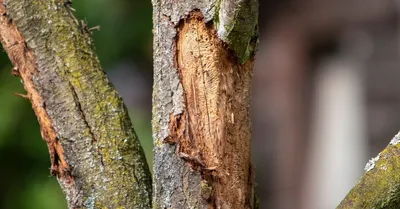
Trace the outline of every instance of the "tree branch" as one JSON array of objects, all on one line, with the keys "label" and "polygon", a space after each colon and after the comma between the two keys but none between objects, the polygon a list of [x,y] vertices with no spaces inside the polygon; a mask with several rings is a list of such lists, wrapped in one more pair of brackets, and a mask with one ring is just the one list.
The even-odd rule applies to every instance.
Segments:
[{"label": "tree branch", "polygon": [[238,58],[239,62],[242,64],[246,62],[255,52],[258,44],[258,0],[218,0],[217,6],[217,10],[215,14],[215,25],[219,38],[227,43],[229,48],[233,50]]},{"label": "tree branch", "polygon": [[141,147],[134,131],[123,101],[107,79],[94,52],[91,39],[87,31],[80,29],[68,8],[68,2],[48,0],[33,1],[29,0],[16,0],[10,1],[0,0],[0,40],[10,59],[18,71],[41,127],[42,136],[47,143],[49,150],[52,164],[51,173],[56,176],[65,194],[70,208],[151,208],[151,179],[148,167]]},{"label": "tree branch", "polygon": [[372,208],[379,209],[392,209],[399,208],[400,202],[400,136],[399,132],[391,141],[387,147],[376,157],[370,160],[365,167],[366,172],[347,195],[337,208],[342,209]]},{"label": "tree branch", "polygon": [[[220,208],[245,209],[254,208],[254,175],[251,163],[250,151],[251,137],[250,109],[251,81],[254,59],[254,52],[257,40],[258,1],[214,0],[187,1],[181,0],[171,2],[160,0],[153,0],[154,38],[154,77],[153,100],[153,131],[155,159],[154,166],[154,193],[153,202],[155,208]],[[249,25],[243,26],[246,15]]]}]

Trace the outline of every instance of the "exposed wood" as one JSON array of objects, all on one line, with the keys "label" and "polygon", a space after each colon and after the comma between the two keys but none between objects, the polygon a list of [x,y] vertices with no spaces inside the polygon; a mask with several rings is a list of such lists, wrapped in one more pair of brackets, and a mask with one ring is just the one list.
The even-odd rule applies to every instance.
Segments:
[{"label": "exposed wood", "polygon": [[240,208],[246,205],[250,205],[250,198],[253,184],[251,177],[250,156],[250,143],[251,137],[249,105],[251,78],[253,63],[252,59],[243,65],[238,65],[234,59],[225,48],[223,44],[218,38],[215,31],[211,25],[207,27],[202,16],[199,12],[194,12],[181,23],[177,41],[177,65],[185,94],[186,108],[181,117],[179,127],[183,129],[183,135],[177,137],[179,146],[178,155],[184,153],[189,156],[187,162],[199,165],[203,177],[211,182],[214,189],[215,201],[221,201],[215,205],[225,205],[229,208]]},{"label": "exposed wood", "polygon": [[[254,178],[250,158],[251,127],[250,122],[250,94],[254,52],[257,42],[257,13],[258,1],[208,1],[167,3],[163,1],[153,1],[155,34],[154,53],[153,133],[155,146],[154,181],[154,191],[153,204],[157,208],[254,208]],[[237,42],[230,39],[245,31],[247,32],[239,44],[249,53],[245,53],[234,46]],[[250,29],[239,28],[245,24],[242,20],[250,21]],[[221,28],[229,29],[221,36]],[[219,12],[229,12],[230,16]],[[252,18],[242,19],[246,15]]]},{"label": "exposed wood", "polygon": [[52,164],[51,173],[56,176],[66,196],[69,208],[151,208],[151,178],[143,152],[132,126],[126,109],[121,98],[109,82],[104,73],[95,54],[89,34],[77,25],[66,4],[62,1],[41,0],[37,1],[24,0],[14,1],[8,1],[0,0],[0,39],[15,68],[22,80],[29,99],[35,112],[41,127],[42,136],[48,146]]}]

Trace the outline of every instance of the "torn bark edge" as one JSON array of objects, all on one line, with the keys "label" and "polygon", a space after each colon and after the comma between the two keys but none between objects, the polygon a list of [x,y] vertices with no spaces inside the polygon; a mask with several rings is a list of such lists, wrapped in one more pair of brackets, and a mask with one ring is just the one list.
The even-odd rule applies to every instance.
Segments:
[{"label": "torn bark edge", "polygon": [[[184,149],[189,152],[196,147],[192,144],[190,144],[191,140],[195,134],[194,131],[190,128],[187,108],[181,113],[176,115],[173,113],[170,114],[169,129],[169,136],[164,139],[164,143],[176,145],[176,152],[177,156],[184,160],[191,169],[199,172],[202,177],[202,181],[200,182],[202,190],[201,193],[201,197],[209,203],[213,208],[217,208],[215,200],[216,190],[215,192],[214,184],[219,182],[217,172],[215,167],[209,167],[203,162],[201,154],[195,153],[185,153]],[[189,13],[186,17],[181,19],[175,27],[177,34],[175,38],[175,45],[174,66],[178,71],[178,75],[181,82],[182,82],[182,73],[178,63],[178,56],[179,50],[177,47],[181,29],[186,20],[192,18],[204,21],[204,17],[200,10],[195,9]],[[240,65],[238,58],[233,50],[229,48],[227,44],[218,38],[220,41],[221,47],[224,48],[227,53],[227,59],[231,60],[232,63],[237,63]],[[254,192],[254,186],[253,187],[251,193],[250,208],[257,208],[257,198]],[[250,184],[254,185],[254,168],[250,164]],[[212,21],[205,22],[206,27],[210,28],[214,27]],[[185,108],[187,103],[184,90],[183,96]],[[214,29],[215,37],[219,37],[218,36]]]},{"label": "torn bark edge", "polygon": [[[181,144],[183,137],[190,138],[191,138],[191,133],[189,129],[189,127],[186,121],[187,121],[187,117],[185,112],[182,113],[177,115],[171,114],[170,117],[170,121],[169,125],[170,135],[162,142],[176,145],[176,154],[187,162],[193,170],[215,170],[212,168],[206,168],[206,166],[200,158],[194,156],[190,154],[192,153],[184,153],[186,152],[180,148],[182,148],[182,144]],[[184,145],[185,146],[187,147],[191,145]]]},{"label": "torn bark edge", "polygon": [[34,83],[33,78],[38,71],[34,55],[32,51],[28,48],[22,35],[11,19],[9,19],[5,5],[4,0],[0,0],[0,40],[11,61],[14,66],[12,73],[18,76],[22,79],[24,87],[27,92],[27,98],[31,101],[32,107],[37,117],[40,126],[42,138],[47,142],[51,160],[51,174],[58,177],[69,183],[74,184],[74,178],[69,174],[70,167],[65,158],[63,148],[58,139],[50,118],[45,109],[45,104],[41,96],[37,90]]},{"label": "torn bark edge", "polygon": [[185,112],[182,113],[175,116],[172,112],[170,115],[170,120],[169,125],[170,135],[162,141],[165,143],[176,145],[176,153],[180,158],[184,160],[191,169],[199,172],[202,177],[202,181],[200,182],[202,190],[201,193],[202,198],[209,203],[213,204],[213,198],[214,190],[211,183],[212,182],[216,181],[217,176],[216,173],[215,168],[211,167],[206,167],[202,160],[197,157],[193,157],[192,155],[182,152],[181,148],[181,144],[180,144],[182,137],[190,137],[190,132],[186,122],[187,116]]}]

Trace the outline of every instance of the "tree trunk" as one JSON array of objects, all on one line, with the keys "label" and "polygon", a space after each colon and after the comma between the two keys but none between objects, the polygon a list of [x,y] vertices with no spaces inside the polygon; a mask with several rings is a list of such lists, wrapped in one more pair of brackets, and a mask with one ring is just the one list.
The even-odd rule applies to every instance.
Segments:
[{"label": "tree trunk", "polygon": [[10,1],[0,0],[0,36],[2,44],[14,66],[13,73],[20,76],[39,122],[43,139],[47,142],[51,159],[51,173],[56,176],[66,196],[69,208],[151,208],[151,179],[148,167],[141,147],[134,131],[127,112],[122,100],[110,83],[103,72],[93,49],[89,31],[85,25],[78,26],[78,21],[74,18],[68,1],[42,0],[38,1],[24,0],[14,0]]},{"label": "tree trunk", "polygon": [[153,131],[155,159],[154,166],[153,204],[155,208],[230,208],[235,209],[254,208],[254,175],[250,160],[250,143],[251,139],[250,106],[251,80],[254,58],[254,54],[258,39],[257,30],[258,6],[257,0],[214,0],[186,1],[180,0],[172,2],[159,0],[153,0],[154,38],[154,78],[153,101]]}]

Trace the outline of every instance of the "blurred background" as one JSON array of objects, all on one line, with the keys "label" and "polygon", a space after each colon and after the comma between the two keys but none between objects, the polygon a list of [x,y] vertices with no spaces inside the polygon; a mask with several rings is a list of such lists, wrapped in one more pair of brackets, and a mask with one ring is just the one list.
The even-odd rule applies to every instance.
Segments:
[{"label": "blurred background", "polygon": [[[337,205],[363,173],[366,162],[384,148],[400,128],[400,26],[400,0],[260,0],[260,44],[256,59],[253,90],[253,160],[256,170],[257,191],[261,202],[261,209],[331,209]],[[149,164],[152,165],[151,114],[152,72],[152,14],[151,1],[127,0],[110,1],[104,0],[73,1],[78,19],[85,19],[90,27],[101,25],[101,31],[94,31],[93,38],[103,67],[127,104],[134,126],[144,148]],[[28,101],[13,94],[24,92],[19,79],[11,75],[12,67],[4,50],[0,56],[0,209],[66,209],[66,202],[55,178],[49,175],[50,164],[46,144],[41,138],[38,124]]]}]

